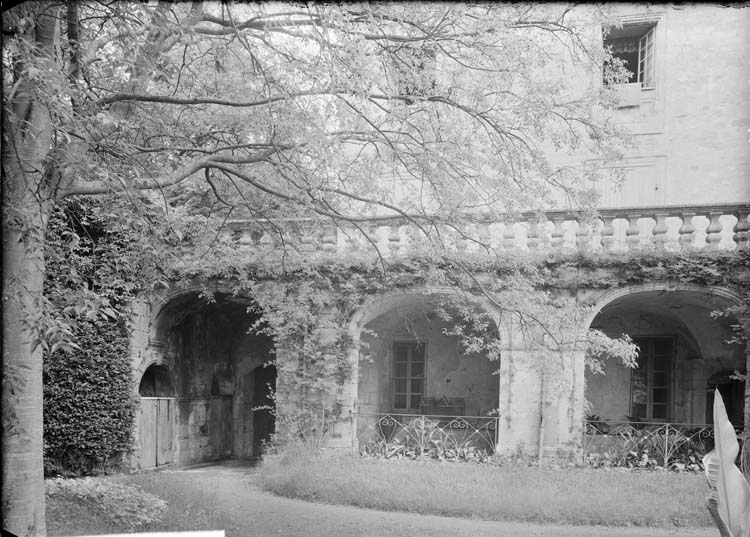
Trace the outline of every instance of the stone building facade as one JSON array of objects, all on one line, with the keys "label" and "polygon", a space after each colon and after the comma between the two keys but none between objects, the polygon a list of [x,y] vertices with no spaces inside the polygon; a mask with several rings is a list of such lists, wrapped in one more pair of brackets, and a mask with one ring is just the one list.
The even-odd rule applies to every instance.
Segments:
[{"label": "stone building facade", "polygon": [[[450,286],[416,285],[372,294],[345,317],[349,346],[341,352],[350,372],[333,395],[338,410],[320,440],[329,447],[357,450],[405,416],[433,416],[443,425],[456,421],[499,453],[523,450],[544,455],[581,450],[588,418],[611,425],[621,422],[707,424],[714,387],[721,391],[733,420],[743,420],[746,386],[730,375],[748,370],[750,348],[731,341],[736,318],[711,316],[712,311],[747,305],[750,267],[742,262],[750,248],[750,155],[748,148],[750,58],[750,9],[703,5],[651,7],[622,6],[623,26],[609,34],[607,44],[640,57],[635,81],[622,88],[622,103],[613,114],[634,133],[638,146],[626,157],[627,177],[621,190],[604,189],[602,207],[594,221],[568,209],[549,210],[543,223],[530,214],[527,221],[479,222],[466,231],[487,245],[542,263],[572,255],[600,261],[561,269],[550,295],[579,305],[580,316],[570,320],[569,344],[550,349],[543,336],[523,337],[522,321],[479,293],[471,298],[490,317],[501,348],[499,361],[466,353],[438,312],[441,300],[456,293]],[[216,280],[208,286],[217,298],[210,304],[201,299],[205,286],[170,289],[134,305],[132,352],[142,403],[132,467],[140,468],[260,454],[262,444],[300,395],[291,389],[284,364],[296,359],[283,342],[247,333],[247,327],[262,314],[253,296],[235,296],[227,283]],[[735,262],[730,274],[713,278],[677,278],[656,261],[636,279],[624,275],[633,259],[679,254],[698,257],[707,253]],[[637,370],[609,361],[601,375],[586,369],[585,335],[592,327],[614,337],[627,334],[640,345]],[[371,240],[391,259],[409,255],[414,248],[408,222],[370,225]],[[312,253],[340,259],[365,247],[333,227],[308,244]],[[249,256],[272,243],[251,223],[234,223],[227,237]],[[258,284],[267,295],[284,294],[285,282],[269,280]],[[478,255],[477,245],[457,237],[455,251]],[[269,387],[274,390],[277,409],[270,413]]]}]

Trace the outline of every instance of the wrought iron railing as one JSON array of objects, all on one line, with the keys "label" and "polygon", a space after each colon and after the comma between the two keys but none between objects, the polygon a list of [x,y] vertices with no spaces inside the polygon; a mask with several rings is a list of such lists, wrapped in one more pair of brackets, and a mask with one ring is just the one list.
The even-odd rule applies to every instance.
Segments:
[{"label": "wrought iron railing", "polygon": [[[585,425],[585,432],[583,440],[583,454],[589,458],[602,457],[619,464],[646,465],[655,463],[666,469],[697,469],[703,456],[714,448],[714,425],[671,423],[636,422],[624,422],[593,420],[586,420]],[[743,440],[742,428],[734,428],[741,444]]]},{"label": "wrought iron railing", "polygon": [[361,451],[366,454],[375,454],[387,457],[421,457],[470,459],[491,455],[495,452],[498,418],[494,417],[466,416],[446,416],[407,414],[379,414],[358,414],[358,436]]}]

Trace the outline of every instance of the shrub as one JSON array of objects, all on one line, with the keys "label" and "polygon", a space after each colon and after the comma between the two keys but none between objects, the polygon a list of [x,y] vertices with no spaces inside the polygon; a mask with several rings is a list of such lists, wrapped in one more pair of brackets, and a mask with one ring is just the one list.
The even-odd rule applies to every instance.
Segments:
[{"label": "shrub", "polygon": [[121,454],[129,448],[136,404],[132,389],[132,375],[127,344],[127,333],[124,321],[109,322],[99,321],[79,322],[74,331],[79,349],[59,350],[46,357],[44,363],[44,450],[46,475],[78,476],[104,473],[119,466]]},{"label": "shrub", "polygon": [[47,480],[45,484],[45,491],[48,496],[59,495],[69,495],[84,501],[89,501],[104,512],[117,525],[133,529],[140,525],[159,521],[166,509],[167,503],[160,498],[136,487],[88,477],[79,479],[65,479],[59,478]]}]

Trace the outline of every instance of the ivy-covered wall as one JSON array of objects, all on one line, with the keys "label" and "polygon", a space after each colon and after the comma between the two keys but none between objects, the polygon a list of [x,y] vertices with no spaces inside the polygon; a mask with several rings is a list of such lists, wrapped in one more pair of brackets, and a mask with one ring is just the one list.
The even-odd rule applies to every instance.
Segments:
[{"label": "ivy-covered wall", "polygon": [[[646,303],[658,303],[662,296],[678,297],[688,286],[693,294],[691,300],[664,302],[664,309],[681,306],[691,312],[689,326],[652,322],[655,332],[681,332],[694,339],[702,328],[710,328],[710,311],[731,312],[711,341],[701,343],[703,349],[721,348],[721,338],[734,336],[732,326],[743,323],[742,295],[750,281],[750,265],[747,252],[705,254],[678,254],[596,258],[577,255],[550,259],[509,258],[496,262],[466,259],[459,266],[447,262],[432,264],[416,259],[389,266],[385,273],[373,267],[347,265],[345,261],[288,273],[265,272],[255,268],[225,268],[221,274],[193,273],[176,277],[173,289],[205,282],[208,296],[221,286],[255,303],[264,334],[273,340],[278,377],[276,394],[276,429],[280,436],[347,448],[357,444],[352,426],[357,412],[380,411],[389,403],[389,349],[394,338],[419,338],[422,333],[431,341],[428,352],[435,376],[428,395],[464,397],[469,385],[480,386],[476,410],[485,413],[496,408],[500,415],[500,446],[509,451],[521,446],[534,453],[541,445],[547,454],[560,449],[576,449],[582,430],[586,395],[604,398],[603,388],[585,393],[584,375],[587,370],[609,371],[605,354],[627,361],[630,351],[626,341],[592,348],[586,331],[598,327],[614,337],[624,334],[645,335],[636,302],[628,299],[650,285]],[[450,294],[454,310],[464,313],[422,323],[414,314],[427,303],[441,299]],[[205,330],[187,329],[194,342],[181,347],[184,358],[195,352],[192,362],[215,359],[198,350]],[[722,298],[701,311],[693,311],[695,296],[710,296],[720,288],[735,299]],[[495,357],[495,361],[469,359],[455,367],[448,362],[456,356],[457,341],[469,346],[464,354]],[[414,310],[387,306],[394,294],[413,295]],[[627,392],[626,373],[617,378],[604,376],[610,384],[608,395]],[[182,381],[208,389],[206,375],[193,367]],[[698,416],[702,401],[675,398],[675,404]],[[252,428],[251,417],[237,412],[234,433]],[[153,302],[172,304],[174,313],[184,309],[176,292]],[[164,351],[149,345],[135,359],[136,365]],[[152,339],[159,340],[159,319],[151,318]],[[492,324],[480,319],[480,312],[490,313]],[[620,416],[622,408],[612,406],[612,417]],[[475,310],[466,305],[481,302],[486,306]],[[684,375],[675,378],[681,385],[689,380]],[[235,390],[242,383],[235,375]],[[171,367],[179,367],[172,357]]]}]

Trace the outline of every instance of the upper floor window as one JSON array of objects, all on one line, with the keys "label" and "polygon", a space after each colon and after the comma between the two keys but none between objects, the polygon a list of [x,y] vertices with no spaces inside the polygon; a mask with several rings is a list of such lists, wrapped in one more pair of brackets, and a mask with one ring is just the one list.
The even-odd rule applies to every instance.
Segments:
[{"label": "upper floor window", "polygon": [[666,337],[655,337],[653,338],[634,338],[634,342],[639,346],[639,355],[637,361],[638,367],[631,372],[631,404],[630,419],[634,421],[666,421],[670,419],[672,385],[673,339]]},{"label": "upper floor window", "polygon": [[621,60],[626,68],[630,73],[627,83],[639,83],[641,87],[649,89],[654,87],[654,67],[655,61],[654,50],[655,23],[625,25],[621,28],[611,28],[604,41],[604,45],[610,47],[613,56]]},{"label": "upper floor window", "polygon": [[392,394],[392,405],[394,410],[419,412],[425,388],[426,343],[422,341],[411,341],[407,342],[393,342]]}]

